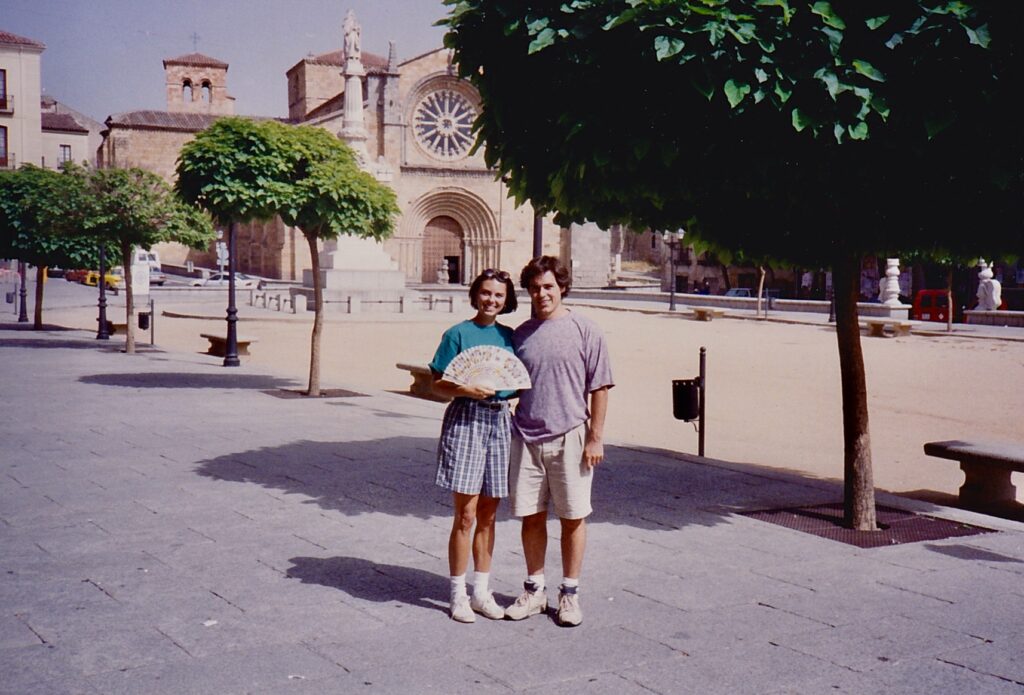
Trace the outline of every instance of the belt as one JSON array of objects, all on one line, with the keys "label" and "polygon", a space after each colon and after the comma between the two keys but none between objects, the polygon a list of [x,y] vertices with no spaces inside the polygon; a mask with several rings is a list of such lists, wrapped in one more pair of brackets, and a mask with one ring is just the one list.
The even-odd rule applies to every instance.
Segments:
[{"label": "belt", "polygon": [[466,400],[479,407],[491,410],[502,410],[508,407],[508,400],[482,400],[466,398]]}]

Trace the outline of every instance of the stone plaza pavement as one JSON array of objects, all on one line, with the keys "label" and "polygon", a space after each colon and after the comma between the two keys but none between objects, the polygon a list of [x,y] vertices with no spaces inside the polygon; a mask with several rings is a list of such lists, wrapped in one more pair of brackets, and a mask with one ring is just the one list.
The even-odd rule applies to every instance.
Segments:
[{"label": "stone plaza pavement", "polygon": [[[560,629],[549,616],[465,625],[448,620],[446,549],[450,510],[447,495],[432,486],[434,451],[443,405],[389,392],[344,392],[345,384],[324,384],[337,391],[319,401],[289,396],[305,385],[247,367],[223,368],[217,358],[147,348],[132,356],[79,330],[24,331],[9,318],[0,328],[0,693],[470,693],[1024,693],[1024,524],[882,495],[884,504],[984,526],[994,533],[863,549],[744,516],[737,512],[840,501],[837,483],[668,451],[610,445],[595,482],[595,506],[581,591],[584,621],[578,629]],[[513,600],[524,576],[516,523],[501,509],[492,584],[501,604]],[[552,523],[547,578],[558,584],[557,524]]]}]

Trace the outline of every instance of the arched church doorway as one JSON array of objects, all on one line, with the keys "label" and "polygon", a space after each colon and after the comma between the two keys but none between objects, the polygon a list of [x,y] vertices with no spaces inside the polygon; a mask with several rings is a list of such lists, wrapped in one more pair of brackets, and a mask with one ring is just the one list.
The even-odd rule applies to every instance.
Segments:
[{"label": "arched church doorway", "polygon": [[443,259],[447,270],[447,283],[456,284],[462,283],[463,231],[461,225],[452,217],[438,216],[431,219],[424,228],[422,250],[422,282],[435,284],[438,280],[438,271]]}]

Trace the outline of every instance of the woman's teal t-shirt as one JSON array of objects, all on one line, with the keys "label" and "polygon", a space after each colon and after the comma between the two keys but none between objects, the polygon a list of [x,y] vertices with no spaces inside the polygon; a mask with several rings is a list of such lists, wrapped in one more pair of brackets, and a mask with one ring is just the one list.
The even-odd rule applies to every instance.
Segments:
[{"label": "woman's teal t-shirt", "polygon": [[[461,352],[473,347],[484,345],[494,345],[514,353],[512,342],[513,329],[497,323],[481,327],[472,320],[465,320],[451,327],[443,334],[439,345],[429,366],[435,372],[442,374],[454,357]],[[495,397],[501,399],[507,399],[517,394],[513,389],[496,392]]]}]

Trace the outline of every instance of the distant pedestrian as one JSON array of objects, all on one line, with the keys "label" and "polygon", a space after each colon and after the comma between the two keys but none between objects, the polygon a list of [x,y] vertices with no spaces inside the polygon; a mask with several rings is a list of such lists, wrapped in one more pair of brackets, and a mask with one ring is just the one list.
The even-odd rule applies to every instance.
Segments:
[{"label": "distant pedestrian", "polygon": [[577,626],[583,619],[577,595],[586,542],[586,518],[591,512],[591,488],[594,467],[604,460],[603,434],[609,391],[613,383],[605,338],[595,323],[566,308],[561,302],[571,287],[571,274],[555,257],[544,256],[531,260],[521,273],[520,283],[530,295],[535,317],[518,326],[513,337],[516,352],[530,374],[532,388],[522,392],[514,417],[510,469],[512,514],[522,518],[521,534],[528,575],[523,592],[506,611],[506,617],[517,620],[547,611],[545,560],[547,541],[547,514],[549,502],[561,522],[562,580],[559,593],[557,619],[561,626]]},{"label": "distant pedestrian", "polygon": [[[483,386],[454,384],[441,378],[445,370],[460,352],[476,346],[491,345],[512,351],[512,329],[496,322],[499,315],[514,312],[517,307],[514,284],[507,272],[486,269],[470,285],[469,296],[476,315],[451,327],[444,333],[430,365],[434,377],[433,390],[437,394],[453,398],[444,415],[438,449],[436,485],[453,492],[454,517],[448,545],[450,580],[450,615],[456,622],[475,622],[474,611],[492,619],[503,619],[504,611],[495,601],[489,589],[489,581],[494,542],[495,518],[500,499],[508,496],[508,474],[510,423],[509,398],[515,395],[515,391],[497,391]],[[466,576],[471,547],[475,570],[472,599],[467,595]]]}]

